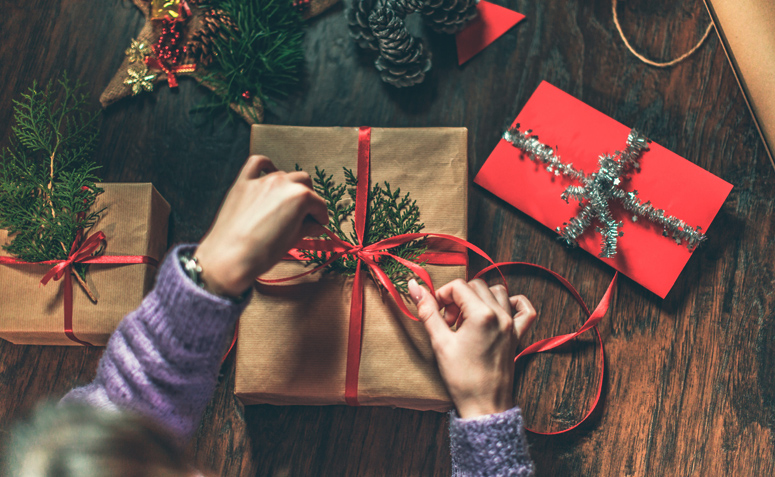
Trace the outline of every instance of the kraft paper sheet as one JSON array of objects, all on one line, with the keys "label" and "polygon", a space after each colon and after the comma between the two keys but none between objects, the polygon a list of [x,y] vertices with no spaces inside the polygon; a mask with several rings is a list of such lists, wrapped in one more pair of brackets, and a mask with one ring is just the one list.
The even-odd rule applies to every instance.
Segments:
[{"label": "kraft paper sheet", "polygon": [[775,168],[775,95],[775,34],[775,3],[771,0],[704,0],[708,9],[734,73],[763,141],[771,162]]}]

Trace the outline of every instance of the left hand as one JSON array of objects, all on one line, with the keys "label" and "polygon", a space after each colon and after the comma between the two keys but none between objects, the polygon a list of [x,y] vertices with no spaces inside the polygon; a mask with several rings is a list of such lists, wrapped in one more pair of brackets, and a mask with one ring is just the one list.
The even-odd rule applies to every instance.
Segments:
[{"label": "left hand", "polygon": [[195,254],[203,271],[201,277],[207,289],[219,295],[237,297],[246,291],[257,277],[268,270],[281,259],[283,255],[303,237],[322,234],[322,225],[328,224],[328,214],[325,202],[314,192],[309,174],[301,171],[288,173],[279,171],[266,156],[254,155],[249,158],[229,192],[211,228],[201,242]]}]

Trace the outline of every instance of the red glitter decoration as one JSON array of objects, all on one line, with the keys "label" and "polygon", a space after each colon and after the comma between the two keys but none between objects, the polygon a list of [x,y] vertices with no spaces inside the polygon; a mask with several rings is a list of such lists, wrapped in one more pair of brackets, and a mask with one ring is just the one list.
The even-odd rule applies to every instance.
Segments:
[{"label": "red glitter decoration", "polygon": [[185,55],[186,51],[185,45],[182,48],[177,46],[180,40],[182,34],[183,22],[174,20],[163,19],[162,24],[161,35],[157,41],[152,47],[155,56],[161,61],[171,67],[177,64],[181,56]]},{"label": "red glitter decoration", "polygon": [[302,13],[306,11],[309,7],[311,3],[311,0],[294,0],[292,4],[292,5],[296,10],[297,12]]}]

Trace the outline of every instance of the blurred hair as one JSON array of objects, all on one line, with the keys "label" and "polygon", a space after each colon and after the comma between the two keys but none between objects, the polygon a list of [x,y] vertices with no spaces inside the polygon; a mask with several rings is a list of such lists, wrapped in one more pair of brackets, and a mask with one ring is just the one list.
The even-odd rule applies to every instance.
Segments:
[{"label": "blurred hair", "polygon": [[6,445],[2,475],[17,477],[133,477],[137,476],[172,477],[191,475],[191,470],[185,463],[182,453],[167,433],[157,426],[138,416],[123,412],[99,410],[90,406],[69,404],[60,406],[45,404],[38,407],[29,419],[20,423],[14,428]]}]

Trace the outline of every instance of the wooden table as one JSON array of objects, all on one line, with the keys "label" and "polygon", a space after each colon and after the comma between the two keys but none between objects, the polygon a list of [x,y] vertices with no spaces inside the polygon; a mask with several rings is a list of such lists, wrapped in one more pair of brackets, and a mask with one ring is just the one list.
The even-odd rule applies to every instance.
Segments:
[{"label": "wooden table", "polygon": [[[411,127],[466,126],[469,130],[469,165],[472,177],[541,80],[548,81],[733,184],[735,188],[708,232],[709,240],[695,254],[664,301],[627,278],[620,282],[601,331],[606,343],[605,401],[589,424],[565,436],[528,435],[539,475],[771,475],[775,470],[775,383],[775,315],[772,168],[715,34],[691,59],[666,71],[646,66],[626,51],[613,26],[610,0],[495,0],[526,15],[527,19],[463,67],[457,67],[453,37],[425,34],[433,54],[433,70],[424,85],[400,91],[381,83],[370,59],[350,42],[341,5],[309,23],[306,79],[296,95],[272,109],[266,122],[286,125]],[[230,358],[223,367],[223,377],[191,448],[199,464],[219,475],[448,475],[450,471],[446,415],[386,408],[241,406],[233,396],[234,362]],[[152,181],[172,206],[170,243],[199,240],[248,153],[249,127],[243,121],[196,124],[188,110],[210,93],[186,79],[176,92],[160,85],[154,93],[125,100],[105,110],[96,157],[106,181]],[[12,122],[11,102],[33,82],[56,77],[64,70],[88,83],[93,105],[122,61],[123,51],[145,21],[129,1],[10,0],[0,8],[0,129],[6,145]],[[554,233],[470,182],[470,239],[498,260],[526,260],[547,266],[568,277],[591,304],[598,302],[614,272],[593,256],[558,244]],[[590,335],[562,353],[537,357],[517,366],[519,376],[516,396],[530,426],[550,431],[565,427],[582,416],[597,387],[596,348]],[[102,349],[20,346],[1,342],[0,351],[0,428],[6,434],[10,422],[42,399],[59,399],[69,388],[92,380]],[[674,57],[691,47],[710,21],[701,1],[632,0],[619,7],[623,27],[637,47],[654,57]],[[540,318],[525,342],[575,329],[583,318],[568,294],[539,275],[510,276],[511,286],[532,299]]]}]

